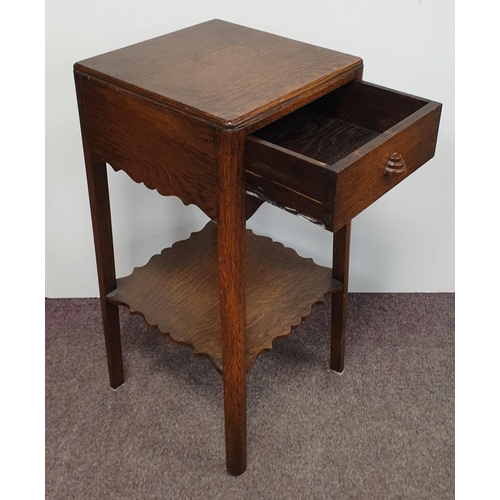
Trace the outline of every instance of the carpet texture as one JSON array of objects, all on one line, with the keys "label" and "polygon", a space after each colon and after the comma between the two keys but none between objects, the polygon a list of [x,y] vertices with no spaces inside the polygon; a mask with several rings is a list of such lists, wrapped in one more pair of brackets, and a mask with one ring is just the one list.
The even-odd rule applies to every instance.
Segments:
[{"label": "carpet texture", "polygon": [[190,348],[178,346],[145,325],[142,319],[121,308],[122,337],[126,383],[114,392],[108,385],[99,303],[97,299],[47,299],[46,304],[46,499],[55,499],[297,499],[454,499],[454,294],[350,294],[348,308],[346,369],[342,377],[328,370],[330,300],[314,308],[312,314],[289,338],[275,341],[273,352],[260,356],[248,377],[248,471],[236,479],[225,472],[222,379],[206,359],[193,357]]}]

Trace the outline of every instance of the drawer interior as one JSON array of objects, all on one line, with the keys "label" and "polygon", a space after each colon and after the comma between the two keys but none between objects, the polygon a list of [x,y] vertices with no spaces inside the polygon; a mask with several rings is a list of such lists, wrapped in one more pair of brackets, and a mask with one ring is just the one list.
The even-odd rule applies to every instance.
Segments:
[{"label": "drawer interior", "polygon": [[321,162],[332,165],[403,120],[428,103],[428,101],[363,82],[353,81],[252,134],[259,138]]}]

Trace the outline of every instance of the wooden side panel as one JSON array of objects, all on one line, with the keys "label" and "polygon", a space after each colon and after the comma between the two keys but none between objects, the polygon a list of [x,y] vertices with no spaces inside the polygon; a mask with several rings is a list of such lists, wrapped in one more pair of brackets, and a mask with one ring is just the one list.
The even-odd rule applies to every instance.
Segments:
[{"label": "wooden side panel", "polygon": [[[333,230],[336,231],[352,220],[357,215],[434,156],[442,104],[431,102],[378,137],[334,165],[333,169],[337,172],[337,186],[334,204],[334,211]],[[384,172],[390,156],[395,152],[400,154],[406,163],[407,169],[405,175],[386,176]]]},{"label": "wooden side panel", "polygon": [[380,133],[384,132],[421,108],[429,102],[418,97],[399,92],[367,82],[353,81],[325,96],[321,102],[324,109],[337,118]]},{"label": "wooden side panel", "polygon": [[214,132],[208,125],[167,109],[135,94],[88,76],[76,72],[77,90],[82,93],[82,101],[85,118],[87,139],[93,160],[108,162],[115,170],[124,170],[134,181],[144,183],[149,189],[155,189],[163,195],[176,195],[186,204],[195,204],[210,217],[215,219],[217,215],[217,180],[215,159]]},{"label": "wooden side panel", "polygon": [[269,180],[251,172],[246,171],[246,180],[247,192],[260,199],[278,207],[286,211],[304,218],[327,229],[331,230],[331,210],[327,209],[325,203],[306,197],[295,191],[290,189],[283,185]]},{"label": "wooden side panel", "polygon": [[305,217],[317,224],[329,228],[331,220],[331,207],[335,185],[335,177],[325,164],[271,143],[256,137],[249,136],[246,141],[246,179],[247,191],[259,198],[295,214]]},{"label": "wooden side panel", "polygon": [[246,141],[246,169],[262,177],[286,186],[290,189],[300,192],[304,196],[317,200],[326,199],[331,192],[334,185],[331,174],[325,164],[298,153],[289,150],[262,139],[250,136]]}]

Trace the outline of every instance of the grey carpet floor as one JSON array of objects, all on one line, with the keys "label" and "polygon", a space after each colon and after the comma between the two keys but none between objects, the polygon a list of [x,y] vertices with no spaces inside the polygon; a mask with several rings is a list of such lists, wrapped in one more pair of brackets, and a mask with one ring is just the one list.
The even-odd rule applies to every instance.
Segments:
[{"label": "grey carpet floor", "polygon": [[122,309],[121,316],[126,383],[114,392],[108,384],[98,299],[47,299],[46,304],[46,499],[55,499],[365,499],[454,499],[454,294],[350,294],[345,372],[341,377],[328,370],[329,300],[314,309],[311,317],[287,339],[275,341],[273,352],[260,356],[248,377],[248,471],[236,479],[225,472],[222,379],[206,359],[193,357],[190,348],[177,346],[146,326],[142,319]]}]

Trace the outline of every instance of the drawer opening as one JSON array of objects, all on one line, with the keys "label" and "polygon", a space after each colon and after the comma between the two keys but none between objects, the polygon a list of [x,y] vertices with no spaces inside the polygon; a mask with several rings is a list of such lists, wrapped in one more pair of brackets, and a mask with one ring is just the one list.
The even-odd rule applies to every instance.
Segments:
[{"label": "drawer opening", "polygon": [[253,134],[256,137],[329,165],[334,164],[403,120],[427,104],[429,102],[419,98],[395,92],[365,82],[353,81],[298,110],[263,128]]},{"label": "drawer opening", "polygon": [[[353,81],[322,97],[248,136],[245,147],[247,192],[260,200],[266,201],[314,222],[331,231],[336,231],[434,156],[442,104],[359,81]],[[396,152],[403,165],[399,172],[387,174],[390,159]]]}]

